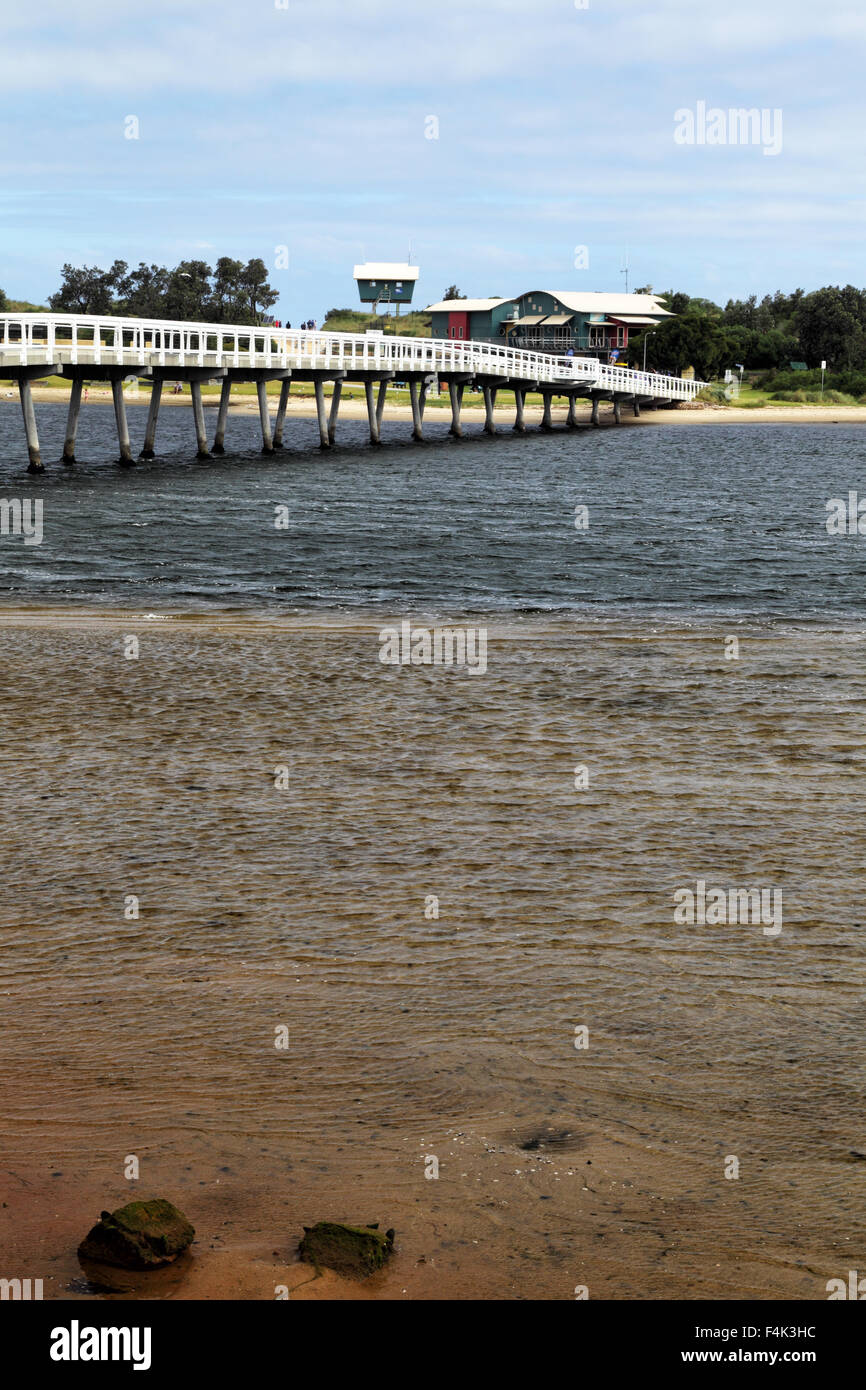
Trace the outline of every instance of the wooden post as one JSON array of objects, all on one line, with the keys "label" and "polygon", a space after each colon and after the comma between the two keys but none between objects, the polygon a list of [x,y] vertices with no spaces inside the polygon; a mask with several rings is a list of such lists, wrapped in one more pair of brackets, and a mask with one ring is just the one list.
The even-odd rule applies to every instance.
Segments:
[{"label": "wooden post", "polygon": [[262,454],[269,454],[274,452],[271,430],[271,425],[268,406],[266,382],[260,379],[256,383],[263,443],[262,448]]},{"label": "wooden post", "polygon": [[222,379],[220,399],[217,416],[217,422],[212,453],[216,455],[224,455],[224,443],[231,389],[231,382],[228,376]]},{"label": "wooden post", "polygon": [[208,448],[204,418],[201,391],[201,381],[194,380],[190,382],[194,420],[197,443],[197,460],[209,460],[212,456]]},{"label": "wooden post", "polygon": [[19,380],[19,392],[28,448],[29,461],[27,472],[32,473],[41,473],[45,471],[42,463],[32,393],[29,379],[22,376]]},{"label": "wooden post", "polygon": [[281,386],[273,438],[274,449],[282,448],[283,440],[283,430],[291,384],[291,379],[286,379],[281,382]]},{"label": "wooden post", "polygon": [[143,459],[154,459],[155,438],[163,385],[163,377],[159,375],[152,380],[151,395],[147,418],[144,444],[139,456]]},{"label": "wooden post", "polygon": [[332,394],[331,405],[328,419],[327,430],[328,441],[329,445],[333,445],[335,441],[337,419],[343,384],[341,379],[335,379],[332,385]]},{"label": "wooden post", "polygon": [[123,381],[119,376],[115,376],[111,383],[116,424],[120,454],[118,461],[122,466],[132,466],[134,461],[132,456],[128,426],[123,395]]},{"label": "wooden post", "polygon": [[70,465],[75,463],[75,446],[82,394],[82,379],[79,375],[72,378],[67,420],[66,434],[61,463]]}]

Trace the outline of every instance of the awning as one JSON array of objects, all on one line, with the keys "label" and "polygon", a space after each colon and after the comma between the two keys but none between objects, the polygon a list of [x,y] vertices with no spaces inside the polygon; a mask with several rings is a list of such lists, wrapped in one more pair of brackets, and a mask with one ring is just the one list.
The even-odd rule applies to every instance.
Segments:
[{"label": "awning", "polygon": [[615,322],[631,326],[652,326],[658,324],[659,320],[647,317],[634,315],[623,315],[615,315]]},{"label": "awning", "polygon": [[509,327],[517,327],[536,326],[545,320],[546,315],[529,315],[513,320],[506,321]]},{"label": "awning", "polygon": [[544,319],[545,326],[562,326],[571,322],[574,318],[574,314],[553,314]]}]

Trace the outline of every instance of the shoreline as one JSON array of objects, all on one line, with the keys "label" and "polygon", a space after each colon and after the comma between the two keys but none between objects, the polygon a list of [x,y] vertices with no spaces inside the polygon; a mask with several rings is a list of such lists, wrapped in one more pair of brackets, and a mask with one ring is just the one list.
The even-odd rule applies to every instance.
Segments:
[{"label": "shoreline", "polygon": [[[789,405],[750,407],[716,406],[694,401],[674,407],[644,408],[640,417],[635,417],[626,405],[620,423],[626,425],[701,424],[866,424],[866,406],[841,406]],[[289,397],[285,418],[316,419],[315,401],[312,396]],[[365,400],[343,395],[338,413],[341,419],[366,422],[367,414]],[[35,403],[68,403],[70,392],[67,388],[32,385],[32,393]],[[259,413],[257,401],[246,394],[236,393],[230,397],[229,414]],[[382,419],[393,422],[412,422],[412,413],[410,405],[386,402]],[[428,401],[426,421],[433,422],[440,411],[444,421],[451,418],[446,395]],[[464,403],[460,417],[467,423],[484,423],[484,406]],[[94,405],[112,405],[110,389],[90,388],[88,400],[81,409]],[[513,424],[514,409],[512,405],[494,409],[494,421],[504,427]],[[0,405],[19,405],[19,395],[15,386],[0,387]],[[193,401],[188,394],[174,396],[163,393],[162,405],[190,407]],[[126,406],[141,407],[149,405],[150,393],[145,391],[125,397]],[[581,424],[588,424],[591,408],[589,400],[579,400],[575,411]],[[542,405],[528,402],[525,408],[526,420],[536,423],[542,417]],[[563,423],[567,413],[566,404],[555,401],[552,408],[553,420]],[[217,408],[218,396],[203,396],[205,410]],[[606,422],[612,414],[610,402],[602,402],[602,419]]]}]

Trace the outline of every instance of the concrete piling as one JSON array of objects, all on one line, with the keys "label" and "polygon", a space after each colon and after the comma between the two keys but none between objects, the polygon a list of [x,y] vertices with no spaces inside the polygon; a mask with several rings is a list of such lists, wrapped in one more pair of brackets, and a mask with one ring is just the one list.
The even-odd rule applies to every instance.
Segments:
[{"label": "concrete piling", "polygon": [[270,454],[274,451],[267,395],[267,382],[263,379],[258,379],[256,383],[262,438],[262,454]]},{"label": "concrete piling", "polygon": [[83,385],[82,378],[76,375],[72,378],[68,411],[66,433],[61,462],[67,465],[75,464],[75,448]]},{"label": "concrete piling", "polygon": [[155,441],[157,424],[161,401],[163,382],[163,378],[157,374],[152,381],[151,393],[146,424],[144,443],[139,455],[140,459],[153,459],[155,455]]},{"label": "concrete piling", "polygon": [[332,392],[331,405],[327,425],[327,436],[329,445],[334,445],[336,436],[336,427],[343,383],[341,379],[335,379],[332,384]]},{"label": "concrete piling", "polygon": [[566,422],[567,428],[577,428],[576,407],[576,397],[573,392],[568,395],[568,410]]},{"label": "concrete piling", "polygon": [[42,463],[32,393],[29,379],[23,376],[19,379],[19,390],[21,406],[27,441],[29,461],[27,472],[32,473],[41,473],[45,471]]},{"label": "concrete piling", "polygon": [[281,382],[280,393],[274,428],[273,440],[274,448],[279,450],[283,445],[283,431],[291,385],[291,379],[286,379]]},{"label": "concrete piling", "polygon": [[413,439],[423,442],[422,409],[419,397],[419,383],[414,379],[410,379],[409,384],[410,397],[413,425]]},{"label": "concrete piling", "polygon": [[518,432],[525,432],[525,425],[524,412],[526,392],[523,388],[514,387],[516,415],[513,429]]},{"label": "concrete piling", "polygon": [[224,444],[231,389],[231,379],[227,376],[222,379],[220,398],[217,416],[217,422],[212,453],[216,455],[223,455],[225,451]]},{"label": "concrete piling", "polygon": [[494,435],[496,431],[494,418],[494,414],[497,392],[497,388],[487,385],[482,386],[485,410],[485,416],[484,431],[489,435]]},{"label": "concrete piling", "polygon": [[118,462],[123,466],[132,466],[134,462],[132,455],[123,391],[123,380],[120,375],[116,375],[111,379],[111,384],[118,440],[119,448],[119,457]]},{"label": "concrete piling", "polygon": [[552,393],[548,391],[544,391],[542,396],[543,402],[543,414],[540,428],[547,433],[553,429],[551,409],[552,405]]},{"label": "concrete piling", "polygon": [[593,426],[599,426],[600,422],[599,417],[600,398],[597,394],[593,393],[592,400],[592,407],[591,422]]},{"label": "concrete piling", "polygon": [[614,399],[613,406],[613,411],[615,424],[619,425],[621,422],[621,403],[618,399]]},{"label": "concrete piling", "polygon": [[197,444],[197,461],[210,460],[212,456],[208,446],[204,417],[201,389],[201,382],[193,379],[190,384],[194,422]]},{"label": "concrete piling", "polygon": [[460,420],[464,388],[464,383],[451,380],[448,384],[452,418],[449,433],[456,438],[462,437],[462,428]]},{"label": "concrete piling", "polygon": [[370,443],[378,445],[380,442],[379,418],[374,402],[374,384],[372,380],[365,380],[364,385],[370,435]]},{"label": "concrete piling", "polygon": [[317,378],[314,383],[315,396],[320,439],[320,448],[325,449],[330,448],[329,423],[324,393],[324,382],[321,378]]}]

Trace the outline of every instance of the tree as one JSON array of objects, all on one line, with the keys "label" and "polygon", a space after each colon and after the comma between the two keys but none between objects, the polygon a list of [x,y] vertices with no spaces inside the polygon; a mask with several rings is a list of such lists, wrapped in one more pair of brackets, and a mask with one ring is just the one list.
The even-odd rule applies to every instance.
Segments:
[{"label": "tree", "polygon": [[727,365],[728,352],[727,335],[718,317],[704,310],[700,301],[693,301],[679,317],[663,321],[651,332],[652,336],[642,334],[629,345],[631,360],[642,365],[644,341],[647,343],[647,366],[678,375],[687,367],[693,367],[698,378],[709,380]]},{"label": "tree", "polygon": [[259,322],[258,305],[263,309],[269,309],[279,298],[278,292],[272,289],[267,280],[267,270],[263,261],[259,258],[252,258],[243,269],[240,278],[241,291],[254,323]]},{"label": "tree", "polygon": [[861,366],[866,362],[866,294],[849,285],[844,288],[826,287],[804,297],[798,305],[795,315],[795,323],[803,354],[810,366],[815,367],[824,359],[837,368]]},{"label": "tree", "polygon": [[244,266],[242,262],[228,257],[220,257],[217,262],[214,277],[211,316],[216,322],[242,322],[246,316],[243,285]]},{"label": "tree", "polygon": [[50,307],[58,312],[76,312],[90,314],[110,314],[114,307],[114,291],[126,276],[128,268],[125,262],[116,260],[109,271],[103,271],[96,267],[86,267],[76,268],[67,262],[62,268],[62,282],[60,290],[48,298]]},{"label": "tree", "polygon": [[462,294],[456,285],[451,285],[446,290],[443,296],[443,300],[455,300],[464,299],[467,297]]},{"label": "tree", "polygon": [[0,290],[0,312],[4,312],[6,310],[8,302],[7,298],[1,287]]},{"label": "tree", "polygon": [[167,316],[166,301],[170,273],[165,268],[140,262],[136,270],[129,272],[117,285],[117,308],[120,313],[133,317],[156,318]]},{"label": "tree", "polygon": [[211,267],[204,261],[190,260],[180,262],[176,268],[169,273],[165,298],[166,313],[169,318],[179,320],[206,321],[207,309],[211,300]]}]

